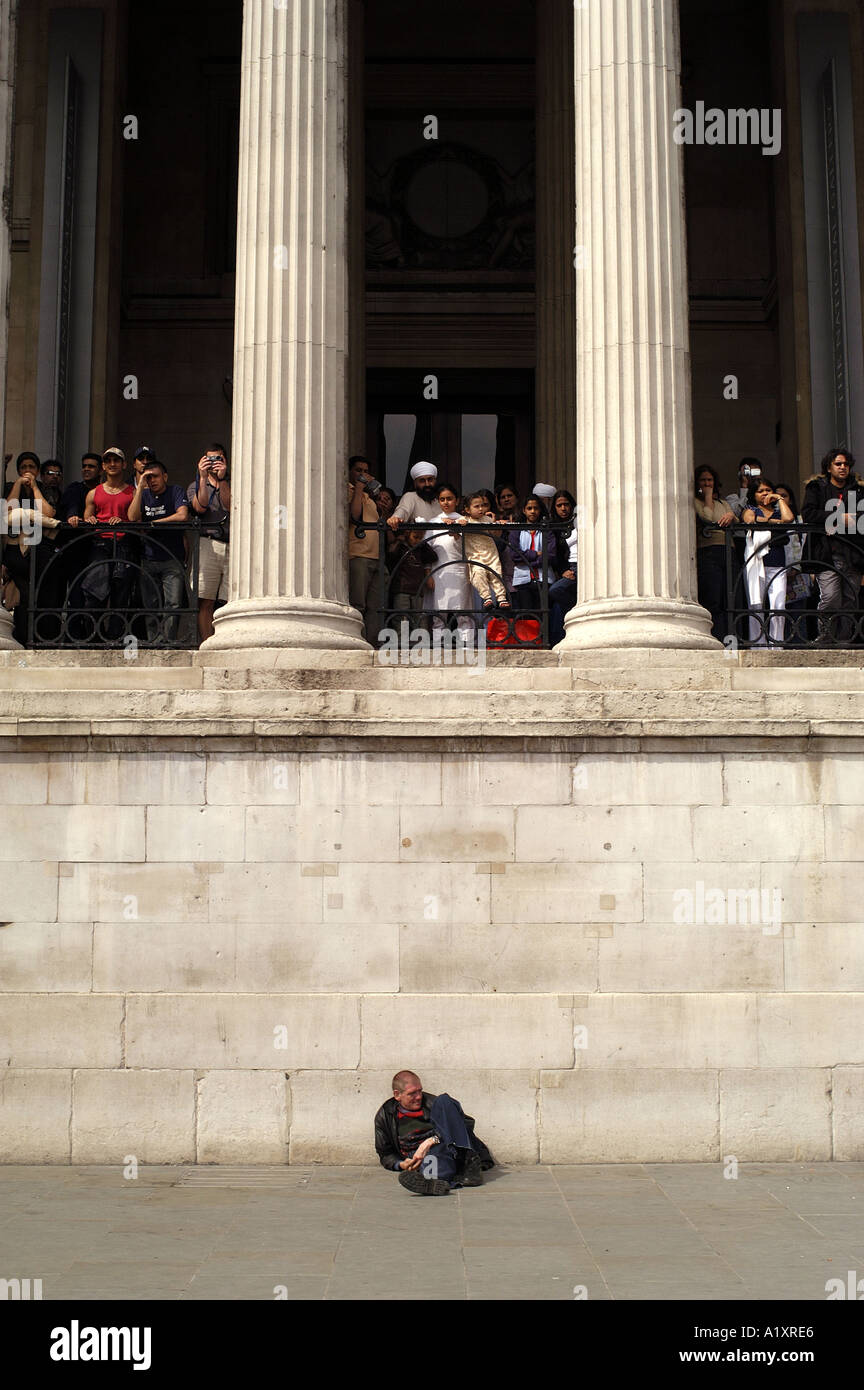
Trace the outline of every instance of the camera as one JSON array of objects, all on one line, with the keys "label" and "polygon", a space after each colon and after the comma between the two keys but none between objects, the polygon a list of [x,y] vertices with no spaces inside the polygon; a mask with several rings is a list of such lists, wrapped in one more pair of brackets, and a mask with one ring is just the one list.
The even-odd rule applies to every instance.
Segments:
[{"label": "camera", "polygon": [[382,484],[377,480],[370,476],[363,479],[364,490],[372,497],[375,498],[381,490]]},{"label": "camera", "polygon": [[757,479],[761,477],[762,471],[761,466],[743,465],[740,471],[742,477],[749,479]]}]

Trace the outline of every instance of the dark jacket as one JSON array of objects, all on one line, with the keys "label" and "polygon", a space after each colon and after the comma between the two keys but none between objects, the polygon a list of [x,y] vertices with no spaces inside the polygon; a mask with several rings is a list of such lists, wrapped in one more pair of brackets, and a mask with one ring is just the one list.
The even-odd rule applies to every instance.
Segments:
[{"label": "dark jacket", "polygon": [[[545,530],[540,527],[532,528],[527,522],[523,521],[516,526],[509,529],[507,537],[508,549],[515,565],[527,566],[538,570],[538,582],[542,582],[543,568],[543,550],[545,549],[548,557],[547,572],[549,583],[554,582],[559,575],[556,567],[557,557],[557,549],[556,534],[550,530]],[[524,551],[519,544],[521,531],[536,529],[540,535],[540,547],[536,552]]]},{"label": "dark jacket", "polygon": [[[398,1105],[395,1097],[391,1097],[380,1107],[375,1116],[374,1127],[375,1146],[381,1166],[394,1171],[403,1158],[399,1148],[397,1115]],[[464,1117],[467,1128],[471,1131],[477,1149],[481,1156],[483,1169],[494,1167],[494,1161],[488,1148],[474,1133],[475,1120],[466,1114]],[[422,1099],[423,1108],[427,1111],[437,1097],[433,1094],[423,1092]]]},{"label": "dark jacket", "polygon": [[[834,514],[835,508],[828,505],[842,495],[845,511],[858,516],[857,503],[864,498],[864,480],[852,473],[840,494],[826,475],[818,474],[807,480],[801,511],[802,520],[806,523],[818,525],[824,530]],[[840,530],[835,534],[814,532],[806,535],[803,556],[804,561],[831,563],[832,541],[838,548],[838,553],[848,555],[859,567],[864,568],[864,535],[854,534]]]},{"label": "dark jacket", "polygon": [[68,485],[63,493],[57,515],[64,521],[68,521],[70,516],[76,516],[83,519],[87,494],[98,484],[78,480]]},{"label": "dark jacket", "polygon": [[566,571],[571,569],[576,573],[577,563],[570,560],[570,536],[576,522],[575,517],[567,525],[566,529],[559,530],[554,533],[555,545],[554,555],[550,556],[549,584],[561,578]]},{"label": "dark jacket", "polygon": [[439,562],[437,554],[426,541],[413,547],[406,538],[400,538],[391,552],[389,566],[392,575],[391,588],[392,594],[407,594],[413,596],[425,596],[425,581],[431,569],[437,566]]}]

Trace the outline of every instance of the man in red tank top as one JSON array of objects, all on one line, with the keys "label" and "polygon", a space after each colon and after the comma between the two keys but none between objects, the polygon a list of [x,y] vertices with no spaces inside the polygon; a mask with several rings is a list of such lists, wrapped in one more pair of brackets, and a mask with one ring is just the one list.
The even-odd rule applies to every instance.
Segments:
[{"label": "man in red tank top", "polygon": [[[134,580],[134,567],[129,563],[132,553],[125,531],[99,531],[94,542],[92,561],[85,575],[82,586],[88,608],[128,609]],[[124,483],[125,457],[119,448],[113,447],[106,450],[102,458],[104,481],[87,494],[84,512],[84,523],[93,526],[104,523],[113,529],[127,518],[129,506],[135,494],[131,485]],[[95,627],[92,637],[115,640],[131,629],[131,618],[119,614],[106,625],[101,619]]]},{"label": "man in red tank top", "polygon": [[[103,456],[103,469],[105,481],[99,484],[86,496],[84,522],[93,525],[104,521],[113,526],[127,517],[129,506],[135,495],[133,486],[123,481],[125,466],[125,457],[119,449],[111,448]],[[101,532],[102,539],[111,539],[111,532]],[[118,531],[117,536],[121,537],[125,534]]]}]

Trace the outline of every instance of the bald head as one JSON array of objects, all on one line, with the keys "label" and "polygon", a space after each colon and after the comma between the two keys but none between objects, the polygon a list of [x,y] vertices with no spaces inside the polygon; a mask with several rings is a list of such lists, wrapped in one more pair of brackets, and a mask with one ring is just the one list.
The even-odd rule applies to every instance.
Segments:
[{"label": "bald head", "polygon": [[415,1109],[422,1104],[422,1084],[419,1077],[410,1070],[402,1070],[393,1077],[392,1086],[394,1095],[401,1106],[405,1109]]}]

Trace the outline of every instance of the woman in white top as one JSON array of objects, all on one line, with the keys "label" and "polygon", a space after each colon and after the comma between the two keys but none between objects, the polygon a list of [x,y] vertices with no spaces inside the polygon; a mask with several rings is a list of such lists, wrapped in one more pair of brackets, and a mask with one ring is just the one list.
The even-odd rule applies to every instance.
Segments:
[{"label": "woman in white top", "polygon": [[[459,514],[457,510],[458,499],[454,490],[446,483],[437,488],[436,498],[441,510],[431,521],[445,523],[454,527],[453,535],[444,530],[426,532],[426,540],[436,553],[437,567],[431,572],[435,587],[427,594],[424,605],[428,610],[438,610],[441,614],[455,610],[473,610],[474,601],[466,564],[458,562],[462,556],[462,532],[455,529]],[[471,630],[472,619],[463,613],[457,620],[457,629]],[[444,626],[446,618],[437,615],[432,621],[435,628]]]},{"label": "woman in white top", "polygon": [[[742,512],[741,521],[754,528],[748,533],[745,550],[745,568],[752,615],[750,621],[750,646],[781,645],[784,639],[787,574],[785,550],[789,537],[782,529],[783,523],[794,522],[794,515],[787,502],[776,493],[768,479],[761,477],[748,488],[748,505]],[[763,610],[766,602],[771,615],[767,628]]]}]

